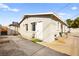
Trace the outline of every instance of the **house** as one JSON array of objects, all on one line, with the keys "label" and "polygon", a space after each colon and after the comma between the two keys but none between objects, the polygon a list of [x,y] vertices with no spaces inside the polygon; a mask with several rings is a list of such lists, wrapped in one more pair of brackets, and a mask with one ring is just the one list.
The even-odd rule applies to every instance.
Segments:
[{"label": "house", "polygon": [[4,26],[0,25],[0,35],[18,35],[19,34],[18,30],[19,26],[19,23],[17,22],[11,22],[13,23],[7,26]]},{"label": "house", "polygon": [[62,21],[61,20],[56,14],[52,13],[39,13],[37,14],[32,14],[24,15],[23,19],[20,21],[19,26],[20,24],[19,31],[19,32],[24,38],[29,39],[36,38],[42,40],[46,42],[49,42],[55,40],[55,36],[57,36],[58,37],[60,32],[65,32],[66,30],[64,29],[68,26]]},{"label": "house", "polygon": [[11,22],[13,23],[9,25],[8,28],[8,35],[17,35],[18,33],[18,26],[19,28],[18,22]]}]

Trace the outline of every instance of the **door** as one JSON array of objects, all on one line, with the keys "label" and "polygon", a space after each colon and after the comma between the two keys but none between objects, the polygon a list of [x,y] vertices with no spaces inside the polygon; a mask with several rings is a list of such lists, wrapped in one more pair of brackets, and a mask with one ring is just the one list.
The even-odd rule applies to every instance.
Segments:
[{"label": "door", "polygon": [[41,21],[37,23],[36,26],[36,33],[35,37],[42,40],[43,38],[43,21],[42,23]]}]

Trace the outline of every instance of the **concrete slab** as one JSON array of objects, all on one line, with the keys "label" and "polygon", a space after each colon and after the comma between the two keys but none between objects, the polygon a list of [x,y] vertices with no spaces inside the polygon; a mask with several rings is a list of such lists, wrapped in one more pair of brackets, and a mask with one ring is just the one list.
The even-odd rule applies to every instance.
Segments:
[{"label": "concrete slab", "polygon": [[26,40],[22,38],[20,38],[16,36],[6,36],[9,38],[3,38],[11,41],[9,42],[11,43],[5,43],[7,44],[0,45],[1,46],[0,49],[0,55],[1,55],[5,56],[3,55],[8,56],[67,56],[67,54],[65,54],[52,50],[51,49],[39,44],[35,43],[34,43],[31,41],[26,39]]},{"label": "concrete slab", "polygon": [[46,47],[43,48],[36,53],[32,55],[34,56],[69,56],[67,54],[61,53],[54,50],[50,49]]}]

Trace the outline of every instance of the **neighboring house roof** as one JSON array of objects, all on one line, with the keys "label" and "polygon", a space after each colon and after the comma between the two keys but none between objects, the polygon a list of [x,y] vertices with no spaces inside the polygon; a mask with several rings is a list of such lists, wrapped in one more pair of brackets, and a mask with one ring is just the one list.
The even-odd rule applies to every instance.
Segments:
[{"label": "neighboring house roof", "polygon": [[11,22],[13,23],[8,26],[12,26],[19,27],[19,23],[17,22]]},{"label": "neighboring house roof", "polygon": [[51,16],[52,19],[54,19],[52,17],[54,17],[56,21],[58,21],[62,23],[67,26],[67,24],[62,21],[61,20],[59,16],[54,13],[50,12],[48,13],[43,13],[31,14],[24,15],[23,19],[20,21],[19,26],[26,18],[36,16]]}]

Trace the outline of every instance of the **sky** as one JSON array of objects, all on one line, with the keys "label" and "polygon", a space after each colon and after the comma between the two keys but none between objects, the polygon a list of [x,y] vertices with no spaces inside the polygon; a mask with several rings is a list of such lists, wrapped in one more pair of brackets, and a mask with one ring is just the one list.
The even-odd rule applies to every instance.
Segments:
[{"label": "sky", "polygon": [[75,19],[78,15],[79,17],[79,4],[77,3],[0,3],[0,24],[4,25],[8,25],[12,23],[13,21],[20,22],[22,19],[23,15],[27,14],[40,13],[54,12],[55,13],[63,20],[61,21],[65,21],[65,20],[70,18],[71,19]]}]

